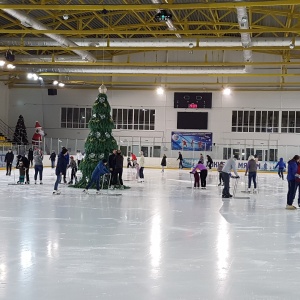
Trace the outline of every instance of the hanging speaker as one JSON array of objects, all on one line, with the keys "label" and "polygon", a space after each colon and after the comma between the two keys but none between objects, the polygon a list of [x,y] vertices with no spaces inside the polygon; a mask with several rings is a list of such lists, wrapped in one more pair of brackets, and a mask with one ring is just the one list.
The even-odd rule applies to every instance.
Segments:
[{"label": "hanging speaker", "polygon": [[57,95],[57,89],[48,89],[48,93],[49,97],[51,95]]}]

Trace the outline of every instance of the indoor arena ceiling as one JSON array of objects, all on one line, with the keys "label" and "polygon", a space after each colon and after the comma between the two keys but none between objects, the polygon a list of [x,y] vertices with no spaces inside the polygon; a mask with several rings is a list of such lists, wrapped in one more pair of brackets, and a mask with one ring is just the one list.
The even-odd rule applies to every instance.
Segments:
[{"label": "indoor arena ceiling", "polygon": [[[0,68],[1,75],[0,79],[11,87],[51,87],[54,80],[65,83],[65,87],[74,88],[89,88],[98,87],[103,81],[109,89],[151,89],[163,84],[169,90],[194,90],[205,89],[216,90],[222,88],[225,84],[240,90],[266,89],[281,90],[300,90],[300,36],[300,0],[248,1],[205,0],[74,0],[0,0],[0,55],[7,63]],[[36,74],[44,80],[27,79],[28,72]],[[232,54],[235,50],[237,59],[228,58]],[[7,68],[10,59],[15,69]]]}]

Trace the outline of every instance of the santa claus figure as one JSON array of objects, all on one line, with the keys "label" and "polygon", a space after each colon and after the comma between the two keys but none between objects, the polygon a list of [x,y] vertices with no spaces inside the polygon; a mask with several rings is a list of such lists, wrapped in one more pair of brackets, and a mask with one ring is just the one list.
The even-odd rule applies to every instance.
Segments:
[{"label": "santa claus figure", "polygon": [[41,126],[38,121],[36,121],[35,126],[35,132],[32,138],[32,145],[35,146],[41,146],[42,139],[45,134],[44,135],[44,131],[43,131]]}]

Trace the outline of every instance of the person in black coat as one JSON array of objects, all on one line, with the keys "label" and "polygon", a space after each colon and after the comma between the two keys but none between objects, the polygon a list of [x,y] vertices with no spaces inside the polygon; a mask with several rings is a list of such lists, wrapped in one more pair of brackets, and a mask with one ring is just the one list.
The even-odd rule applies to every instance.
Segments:
[{"label": "person in black coat", "polygon": [[66,177],[67,171],[67,167],[69,164],[70,157],[68,152],[68,149],[64,147],[62,147],[62,150],[66,149],[65,150],[67,151],[64,155],[64,157],[66,161],[65,169],[62,172],[63,178],[65,185],[67,182]]},{"label": "person in black coat", "polygon": [[110,185],[111,186],[113,181],[114,171],[116,162],[115,161],[117,152],[118,151],[114,149],[112,154],[109,155],[108,162],[108,166],[111,174]]},{"label": "person in black coat", "polygon": [[165,154],[164,153],[162,160],[161,159],[162,172],[164,172],[164,168],[165,168],[167,164],[167,159],[166,161],[167,158]]},{"label": "person in black coat", "polygon": [[61,179],[62,176],[67,168],[67,161],[65,157],[67,155],[68,151],[66,148],[63,148],[61,152],[58,156],[58,159],[56,169],[56,174],[57,178],[55,183],[54,188],[53,194],[60,194],[60,192],[58,190],[58,184],[60,183]]},{"label": "person in black coat", "polygon": [[212,158],[208,155],[205,157],[207,157],[207,161],[206,168],[207,166],[210,170],[212,168],[213,162]]},{"label": "person in black coat", "polygon": [[31,147],[28,151],[28,159],[30,163],[30,166],[33,167],[33,151]]},{"label": "person in black coat", "polygon": [[25,168],[25,172],[26,180],[25,184],[30,184],[29,175],[30,162],[25,156],[19,155],[18,154],[17,159],[18,159],[16,167],[20,166],[19,165],[19,161],[20,163],[22,160],[23,164],[24,168]]},{"label": "person in black coat", "polygon": [[179,169],[183,169],[183,157],[181,153],[182,152],[178,152],[178,156],[177,160],[179,160]]},{"label": "person in black coat", "polygon": [[122,177],[123,169],[123,164],[124,158],[121,152],[121,150],[117,150],[117,152],[115,156],[115,167],[113,173],[113,180],[112,184],[115,185],[117,185],[119,180],[119,184],[121,187],[122,189],[123,183]]},{"label": "person in black coat", "polygon": [[14,155],[11,149],[9,149],[5,156],[5,158],[4,162],[6,162],[6,175],[9,176],[11,175],[11,171],[12,165],[14,159]]},{"label": "person in black coat", "polygon": [[51,161],[51,168],[54,169],[55,165],[56,155],[55,151],[52,151],[52,152],[49,158]]}]

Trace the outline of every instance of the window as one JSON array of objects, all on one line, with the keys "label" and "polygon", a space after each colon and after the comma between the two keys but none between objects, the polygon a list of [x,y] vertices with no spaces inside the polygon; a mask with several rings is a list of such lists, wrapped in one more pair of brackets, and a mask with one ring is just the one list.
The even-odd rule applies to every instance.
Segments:
[{"label": "window", "polygon": [[300,111],[282,111],[281,118],[281,132],[284,133],[300,133]]},{"label": "window", "polygon": [[[279,126],[279,111],[232,111],[232,132],[278,132]],[[300,124],[300,118],[299,121]],[[299,129],[300,132],[300,126]]]},{"label": "window", "polygon": [[112,117],[115,125],[115,129],[136,130],[154,130],[155,128],[155,110],[147,109],[113,109],[112,112]]},{"label": "window", "polygon": [[91,117],[91,108],[69,108],[62,107],[61,110],[61,128],[88,128],[88,123]]}]

